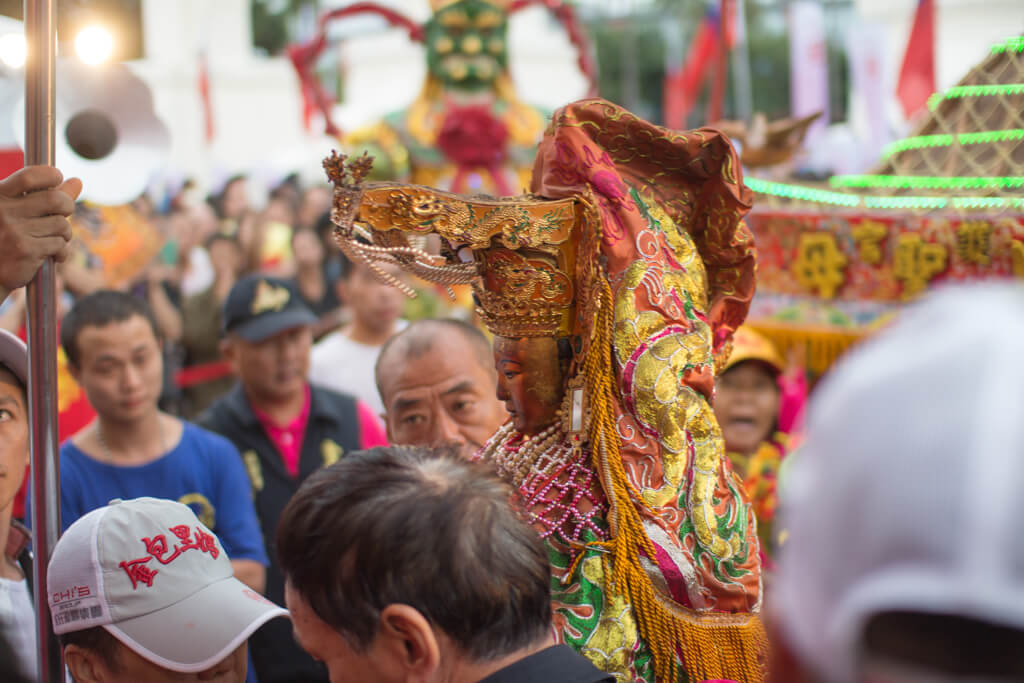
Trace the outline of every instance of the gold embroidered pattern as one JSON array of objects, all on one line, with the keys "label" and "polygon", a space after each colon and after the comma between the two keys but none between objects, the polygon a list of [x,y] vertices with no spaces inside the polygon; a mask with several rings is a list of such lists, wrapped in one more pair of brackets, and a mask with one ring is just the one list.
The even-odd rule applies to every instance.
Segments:
[{"label": "gold embroidered pattern", "polygon": [[577,220],[576,200],[537,200],[526,197],[472,199],[427,187],[384,183],[367,183],[362,190],[358,220],[378,231],[396,230],[415,233],[435,232],[453,244],[477,249],[489,246],[493,237],[498,237],[508,248],[535,247],[560,243],[568,239]]},{"label": "gold embroidered pattern", "polygon": [[506,249],[496,248],[479,253],[483,268],[483,283],[473,287],[480,304],[478,310],[488,328],[495,334],[510,337],[535,336],[567,336],[571,330],[571,312],[574,301],[574,287],[564,265],[560,268],[554,257],[534,251],[535,258],[525,258],[522,251],[516,252]]},{"label": "gold embroidered pattern", "polygon": [[254,493],[257,493],[263,490],[265,484],[260,461],[256,452],[252,450],[247,450],[241,455]]},{"label": "gold embroidered pattern", "polygon": [[210,529],[214,529],[216,521],[216,512],[214,507],[210,501],[202,494],[195,492],[182,495],[177,502],[189,506],[195,505],[199,507],[196,515],[200,522]]},{"label": "gold embroidered pattern", "polygon": [[[606,590],[598,624],[591,633],[580,653],[602,671],[617,673],[616,680],[626,680],[632,655],[632,650],[637,644],[639,637],[636,621],[629,603],[621,593],[611,590]],[[593,585],[605,585],[605,572],[599,557],[588,557],[582,564],[582,572]]]},{"label": "gold embroidered pattern", "polygon": [[340,447],[337,443],[330,439],[325,439],[321,444],[320,448],[323,466],[327,467],[337,462],[344,453],[344,449]]},{"label": "gold embroidered pattern", "polygon": [[290,299],[290,291],[285,287],[272,285],[265,280],[260,280],[257,285],[252,303],[250,309],[252,314],[257,315],[266,312],[275,311],[279,311],[285,307]]},{"label": "gold embroidered pattern", "polygon": [[[630,392],[637,418],[644,427],[659,434],[665,479],[661,487],[642,491],[643,500],[652,507],[669,505],[684,486],[689,463],[688,452],[692,440],[694,456],[693,480],[690,486],[691,513],[697,540],[717,558],[726,559],[738,552],[742,539],[734,534],[728,542],[718,535],[712,496],[718,478],[724,447],[719,429],[706,399],[679,380],[687,371],[697,367],[711,367],[711,329],[702,321],[695,322],[690,329],[669,329],[663,317],[655,312],[637,310],[637,300],[641,295],[659,302],[677,298],[684,301],[688,290],[680,289],[689,282],[679,271],[663,273],[657,265],[638,260],[627,270],[615,303],[614,347],[623,376],[631,378]],[[699,299],[705,297],[703,292],[693,290]]]}]

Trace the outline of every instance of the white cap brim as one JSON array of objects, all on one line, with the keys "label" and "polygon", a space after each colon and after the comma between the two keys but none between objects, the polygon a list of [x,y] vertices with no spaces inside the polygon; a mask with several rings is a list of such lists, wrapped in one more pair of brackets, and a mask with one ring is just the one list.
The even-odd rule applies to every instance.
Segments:
[{"label": "white cap brim", "polygon": [[103,626],[116,638],[139,655],[156,665],[175,672],[192,673],[206,670],[223,660],[249,638],[254,631],[272,618],[289,615],[286,610],[271,602],[232,576],[213,583],[178,603],[145,615]]}]

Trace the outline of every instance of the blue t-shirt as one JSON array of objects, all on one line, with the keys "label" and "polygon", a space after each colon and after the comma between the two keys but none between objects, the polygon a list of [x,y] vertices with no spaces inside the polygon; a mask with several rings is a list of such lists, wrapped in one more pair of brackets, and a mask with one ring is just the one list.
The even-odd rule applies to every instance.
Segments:
[{"label": "blue t-shirt", "polygon": [[242,461],[235,447],[225,438],[186,422],[180,442],[175,448],[157,460],[138,466],[107,465],[87,455],[68,440],[60,447],[61,511],[63,530],[88,512],[106,505],[114,498],[129,499],[146,496],[173,500],[188,505],[202,522],[217,535],[230,558],[253,560],[267,566],[268,560],[251,493],[251,486]]}]

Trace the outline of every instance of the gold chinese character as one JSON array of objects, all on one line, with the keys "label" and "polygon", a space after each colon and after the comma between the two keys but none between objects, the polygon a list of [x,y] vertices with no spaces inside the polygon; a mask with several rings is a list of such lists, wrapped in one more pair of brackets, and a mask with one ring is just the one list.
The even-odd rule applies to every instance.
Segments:
[{"label": "gold chinese character", "polygon": [[876,265],[882,262],[883,255],[880,243],[888,234],[888,230],[885,224],[871,220],[866,220],[852,227],[851,232],[854,240],[857,244],[860,257],[865,264]]},{"label": "gold chinese character", "polygon": [[1020,278],[1024,278],[1024,242],[1015,240],[1011,242],[1012,271],[1014,275]]},{"label": "gold chinese character", "polygon": [[791,270],[799,283],[822,298],[832,299],[845,280],[845,268],[849,259],[837,248],[834,234],[827,232],[806,232],[801,234],[797,258],[791,266]]},{"label": "gold chinese character", "polygon": [[910,299],[922,292],[933,278],[946,269],[947,251],[942,245],[924,242],[918,233],[904,233],[898,236],[894,253],[893,272],[896,278],[903,282],[903,299]]},{"label": "gold chinese character", "polygon": [[957,239],[956,246],[958,255],[961,261],[973,263],[986,266],[990,264],[990,246],[991,224],[985,221],[965,221],[957,230]]}]

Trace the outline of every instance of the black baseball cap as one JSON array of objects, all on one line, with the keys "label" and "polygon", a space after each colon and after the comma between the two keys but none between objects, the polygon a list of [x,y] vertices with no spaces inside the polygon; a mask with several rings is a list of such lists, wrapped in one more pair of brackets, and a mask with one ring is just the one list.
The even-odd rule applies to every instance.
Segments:
[{"label": "black baseball cap", "polygon": [[282,331],[296,327],[315,324],[319,320],[288,282],[282,279],[259,274],[250,274],[240,279],[232,288],[223,306],[223,332],[237,334],[248,342],[260,342]]}]

